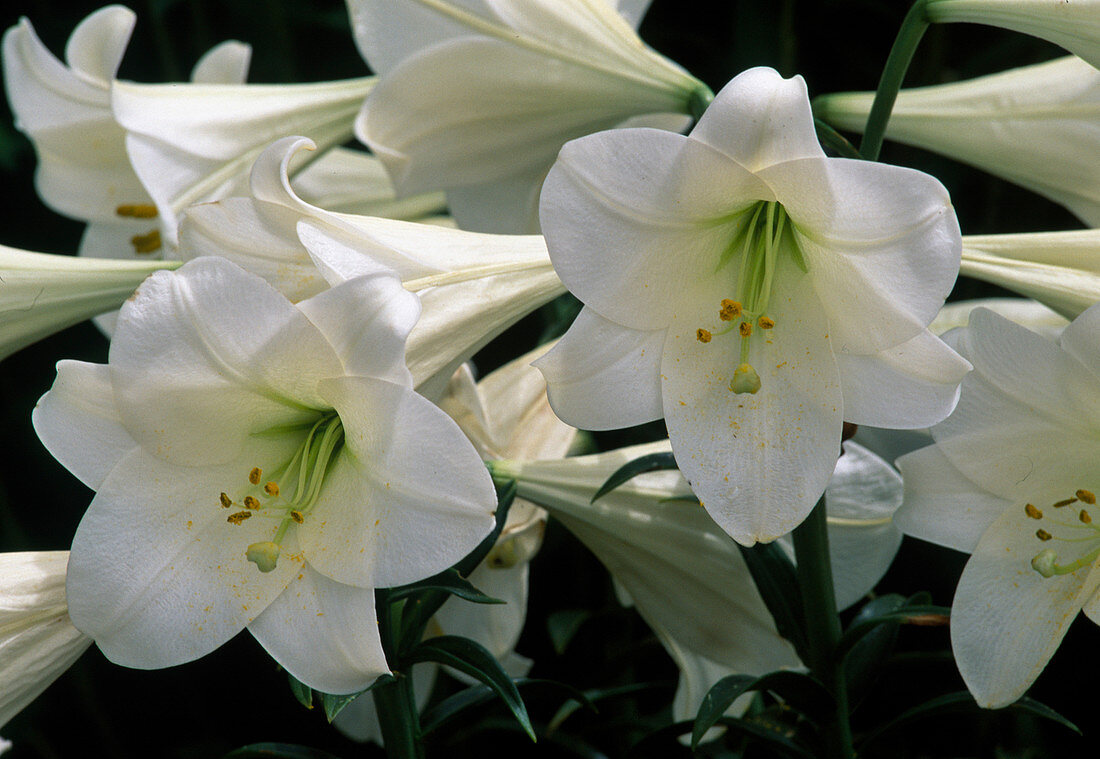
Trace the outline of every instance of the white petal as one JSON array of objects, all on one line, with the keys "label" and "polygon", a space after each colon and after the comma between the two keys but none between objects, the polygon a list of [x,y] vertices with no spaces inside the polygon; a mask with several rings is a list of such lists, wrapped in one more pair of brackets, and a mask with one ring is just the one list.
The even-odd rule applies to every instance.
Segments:
[{"label": "white petal", "polygon": [[511,235],[534,234],[539,233],[539,197],[548,166],[543,166],[530,173],[484,183],[449,189],[446,196],[450,211],[461,229]]},{"label": "white petal", "polygon": [[[359,742],[375,742],[382,746],[382,734],[372,694],[366,693],[345,706],[333,722],[333,726],[346,737]],[[413,688],[418,710],[422,711],[430,697],[439,669],[438,665],[428,662],[415,665],[412,669]]]},{"label": "white petal", "polygon": [[298,307],[321,332],[340,357],[346,374],[379,378],[397,384],[411,387],[412,377],[405,363],[405,342],[420,315],[421,305],[417,296],[404,288],[398,278],[390,274],[377,274],[349,280],[300,303]]},{"label": "white petal", "polygon": [[618,0],[614,4],[619,12],[636,30],[653,0]]},{"label": "white petal", "polygon": [[916,428],[928,426],[944,419],[955,406],[959,395],[959,384],[972,366],[927,329],[915,337],[895,347],[870,355],[836,355],[844,396],[844,418],[852,423],[894,428]]},{"label": "white petal", "polygon": [[773,199],[768,188],[736,163],[696,140],[654,129],[630,129],[595,134],[566,145],[544,183],[540,212],[543,231],[560,278],[575,295],[606,318],[634,329],[651,330],[665,327],[682,302],[684,290],[700,277],[713,277],[721,256],[733,239],[738,220],[736,214],[759,199]]},{"label": "white petal", "polygon": [[1100,348],[1096,344],[1096,337],[1100,332],[1100,309],[1094,306],[1085,311],[1078,316],[1062,331],[1059,343],[1064,351],[1073,357],[1088,369],[1100,380]]},{"label": "white petal", "polygon": [[246,80],[251,58],[251,46],[237,41],[226,41],[212,48],[203,55],[192,70],[191,80],[196,84],[242,84]]},{"label": "white petal", "polygon": [[998,708],[1017,700],[1041,672],[1084,603],[1100,584],[1100,574],[1087,567],[1068,575],[1045,578],[1032,569],[1030,562],[1045,544],[1036,539],[1034,533],[1037,522],[1028,518],[1021,502],[1012,505],[985,531],[963,573],[952,605],[951,636],[956,660],[965,682],[979,704],[987,708]]},{"label": "white petal", "polygon": [[66,45],[65,54],[66,60],[71,68],[87,76],[105,83],[114,79],[132,32],[137,17],[130,9],[117,5],[102,8],[88,16],[75,28]]},{"label": "white petal", "polygon": [[800,75],[785,80],[773,69],[758,66],[741,73],[727,84],[716,96],[691,133],[691,137],[730,157],[747,170],[754,172],[779,162],[810,157],[825,157],[817,139],[805,82]]},{"label": "white petal", "polygon": [[201,657],[221,645],[257,616],[286,586],[301,564],[291,555],[283,555],[273,572],[263,574],[245,558],[245,548],[253,542],[270,540],[276,527],[261,517],[230,525],[219,502],[219,492],[245,479],[249,467],[266,462],[264,453],[254,450],[257,458],[198,468],[174,467],[137,449],[126,455],[105,479],[76,531],[68,568],[67,592],[71,618],[80,630],[93,637],[108,659],[126,666],[149,669],[175,665]]},{"label": "white petal", "polygon": [[504,661],[513,653],[526,619],[529,564],[525,560],[510,567],[499,567],[487,562],[480,565],[468,578],[475,587],[490,596],[507,602],[494,605],[476,604],[457,598],[450,598],[438,611],[435,618],[444,634],[467,637],[482,645],[499,660]]},{"label": "white petal", "polygon": [[882,164],[844,159],[803,159],[778,163],[759,172],[788,212],[800,247],[830,320],[836,353],[866,353],[894,346],[915,336],[934,318],[956,280],[961,253],[961,233],[947,192],[937,180],[921,172]]},{"label": "white petal", "polygon": [[603,318],[586,306],[555,347],[533,364],[545,375],[550,404],[561,419],[580,428],[593,429],[612,429],[632,426],[659,419],[664,414],[661,397],[660,365],[666,330],[642,331],[626,328]]},{"label": "white petal", "polygon": [[746,545],[774,539],[790,531],[804,519],[824,491],[839,454],[843,402],[829,337],[829,324],[807,275],[800,273],[793,262],[782,257],[776,280],[784,284],[773,296],[770,308],[777,326],[766,336],[754,336],[750,361],[761,377],[762,387],[756,394],[734,394],[728,386],[739,363],[740,338],[734,334],[716,337],[708,345],[698,341],[695,334],[705,313],[675,321],[668,331],[662,358],[662,387],[665,417],[677,462],[709,513],[734,539]]},{"label": "white petal", "polygon": [[338,694],[352,693],[368,687],[377,677],[390,671],[383,653],[375,611],[374,590],[339,584],[318,573],[307,562],[289,585],[247,628],[282,667],[304,684],[325,693]]},{"label": "white petal", "polygon": [[453,421],[445,413],[412,391],[380,380],[348,377],[325,382],[321,385],[344,424],[345,448],[326,477],[322,497],[299,531],[301,544],[312,566],[334,580],[359,587],[386,587],[413,582],[441,571],[468,554],[492,528],[496,499],[490,477],[475,450]]},{"label": "white petal", "polygon": [[149,278],[122,310],[111,350],[111,370],[119,411],[129,432],[148,450],[155,450],[179,463],[193,465],[235,457],[252,433],[314,418],[315,410],[329,407],[316,392],[318,379],[344,374],[336,352],[307,318],[262,280],[219,258],[203,258],[190,262],[173,274],[159,273]]},{"label": "white petal", "polygon": [[108,366],[65,360],[58,363],[58,375],[51,389],[38,402],[32,415],[35,430],[45,446],[58,461],[91,489],[97,490],[104,479],[119,460],[138,445],[123,426],[116,404]]},{"label": "white petal", "polygon": [[981,536],[1012,502],[986,491],[965,477],[952,463],[937,446],[929,446],[898,458],[897,464],[902,474],[905,490],[904,502],[894,518],[898,526],[905,534],[961,551],[973,552]]}]

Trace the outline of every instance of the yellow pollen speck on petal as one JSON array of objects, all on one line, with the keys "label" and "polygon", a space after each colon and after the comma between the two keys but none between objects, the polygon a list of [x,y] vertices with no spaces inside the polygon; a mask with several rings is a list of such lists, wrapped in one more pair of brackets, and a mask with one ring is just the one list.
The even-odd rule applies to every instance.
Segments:
[{"label": "yellow pollen speck on petal", "polygon": [[753,331],[752,324],[748,322],[742,322],[739,327],[739,332],[741,337],[746,338],[751,336]]},{"label": "yellow pollen speck on petal", "polygon": [[278,497],[280,493],[280,489],[277,483],[273,482],[267,482],[264,487],[265,492],[269,495],[273,497]]},{"label": "yellow pollen speck on petal", "polygon": [[1070,498],[1054,503],[1053,506],[1055,508],[1060,508],[1071,504],[1077,502],[1078,498]]},{"label": "yellow pollen speck on petal", "polygon": [[741,316],[742,312],[742,304],[736,301],[729,299],[723,299],[721,302],[721,307],[719,311],[719,318],[723,321],[731,321]]},{"label": "yellow pollen speck on petal", "polygon": [[156,218],[158,214],[156,206],[151,204],[123,204],[116,207],[115,214],[121,217],[149,219],[148,218]]},{"label": "yellow pollen speck on petal", "polygon": [[261,507],[259,500],[252,496],[246,496],[243,500],[243,504],[247,509],[254,510],[259,510]]},{"label": "yellow pollen speck on petal", "polygon": [[219,496],[220,503],[223,508],[230,508],[233,502],[230,498],[227,493],[223,492]]},{"label": "yellow pollen speck on petal", "polygon": [[259,485],[262,475],[262,471],[259,467],[255,467],[251,469],[248,478],[249,482],[254,485]]},{"label": "yellow pollen speck on petal", "polygon": [[253,515],[247,511],[242,511],[229,515],[227,518],[227,522],[237,525],[241,524],[244,521]]},{"label": "yellow pollen speck on petal", "polygon": [[1092,506],[1096,503],[1096,495],[1090,491],[1084,489],[1080,489],[1075,492],[1075,496],[1081,501]]},{"label": "yellow pollen speck on petal", "polygon": [[1043,515],[1042,511],[1030,503],[1025,504],[1025,512],[1027,516],[1033,519],[1041,519]]},{"label": "yellow pollen speck on petal", "polygon": [[1088,524],[1092,522],[1092,518],[1090,514],[1086,510],[1082,509],[1079,514],[1079,518],[1082,523]]},{"label": "yellow pollen speck on petal", "polygon": [[296,523],[300,524],[304,522],[304,517],[301,511],[293,510],[289,512],[291,517]]},{"label": "yellow pollen speck on petal", "polygon": [[697,329],[696,337],[699,342],[704,343],[709,343],[712,339],[712,333],[704,328]]},{"label": "yellow pollen speck on petal", "polygon": [[1052,535],[1048,532],[1043,529],[1038,529],[1036,532],[1036,536],[1039,540],[1044,541],[1048,541],[1052,539]]},{"label": "yellow pollen speck on petal", "polygon": [[774,320],[766,316],[760,316],[757,322],[758,326],[762,329],[768,330],[774,328],[775,324]]},{"label": "yellow pollen speck on petal", "polygon": [[159,230],[154,230],[146,234],[132,236],[130,242],[136,253],[140,254],[151,253],[157,250],[161,247],[161,239]]}]

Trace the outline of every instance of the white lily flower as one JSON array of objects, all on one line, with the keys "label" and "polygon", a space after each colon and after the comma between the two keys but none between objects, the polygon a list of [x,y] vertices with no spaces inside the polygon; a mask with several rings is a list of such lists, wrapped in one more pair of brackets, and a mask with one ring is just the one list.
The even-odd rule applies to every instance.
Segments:
[{"label": "white lily flower", "polygon": [[1072,319],[1100,300],[1100,229],[1057,232],[977,236],[963,237],[962,274],[1003,286],[1040,301],[1063,316]]},{"label": "white lily flower", "polygon": [[[592,504],[589,499],[617,468],[643,455],[671,450],[667,440],[594,455],[551,461],[505,461],[492,464],[496,475],[518,479],[518,494],[548,509],[599,558],[661,640],[682,671],[680,685],[674,703],[674,720],[693,719],[707,690],[722,677],[734,673],[760,675],[779,668],[801,666],[793,648],[779,636],[736,545],[698,505],[684,501],[693,494],[679,471],[666,471],[641,474]],[[902,482],[889,465],[867,450],[848,442],[826,494],[831,550],[838,603],[845,607],[865,595],[884,574],[900,544],[901,534],[891,523],[891,515],[901,502]]]},{"label": "white lily flower", "polygon": [[79,632],[70,621],[67,612],[65,592],[65,574],[68,551],[0,553],[0,677],[5,685],[0,691],[0,727],[5,724],[75,662],[91,643],[91,639]]},{"label": "white lily flower", "polygon": [[721,91],[689,136],[650,129],[613,130],[568,143],[548,177],[542,196],[542,223],[554,265],[563,282],[586,306],[556,348],[536,364],[548,378],[551,404],[564,420],[591,430],[624,427],[664,417],[680,467],[713,518],[739,542],[770,541],[792,530],[811,510],[832,475],[844,420],[883,427],[920,428],[945,417],[953,406],[967,364],[926,329],[955,281],[961,247],[958,225],[945,189],[933,178],[914,170],[826,156],[818,144],[803,80],[758,67],[739,75]]},{"label": "white lily flower", "polygon": [[258,158],[252,172],[251,195],[190,208],[181,227],[181,255],[187,258],[210,255],[225,257],[263,277],[294,301],[309,296],[348,279],[382,270],[395,271],[408,289],[419,294],[424,312],[409,338],[407,361],[419,391],[433,399],[442,392],[457,367],[515,321],[565,291],[551,264],[542,236],[505,236],[466,232],[442,226],[328,212],[307,203],[294,192],[288,177],[288,166],[294,154],[312,143],[302,138],[286,138],[273,144]]},{"label": "white lily flower", "polygon": [[1095,570],[1100,552],[1094,493],[1100,489],[1100,446],[1097,442],[1100,423],[1095,401],[1100,381],[1100,308],[1092,307],[1071,322],[1057,343],[983,309],[972,312],[969,329],[956,332],[954,343],[975,369],[964,381],[959,406],[947,420],[931,428],[935,444],[898,459],[905,483],[905,502],[896,519],[905,533],[972,554],[958,585],[952,609],[951,634],[956,661],[970,691],[982,706],[996,708],[1017,700],[1041,672],[1079,610],[1100,623],[1099,572]]},{"label": "white lily flower", "polygon": [[374,616],[374,589],[413,582],[441,571],[465,555],[490,531],[496,495],[479,457],[453,421],[415,392],[404,362],[404,340],[420,312],[418,300],[389,275],[358,278],[294,306],[258,278],[220,259],[204,258],[149,278],[121,310],[108,366],[62,361],[54,387],[40,400],[33,417],[36,431],[53,455],[97,493],[74,537],[67,582],[71,619],[113,662],[142,669],[186,663],[213,650],[246,627],[284,668],[310,687],[333,694],[361,690],[387,669]]},{"label": "white lily flower", "polygon": [[[957,83],[902,90],[898,96],[885,132],[889,139],[940,153],[1021,185],[1064,206],[1091,226],[1100,226],[1100,93],[1100,71],[1078,58],[1068,57]],[[875,93],[835,93],[815,99],[816,115],[838,128],[862,133]]]},{"label": "white lily flower", "polygon": [[1077,55],[1096,67],[1100,67],[1100,2],[1095,0],[1002,0],[929,0],[924,4],[928,20],[938,23],[969,22],[999,27],[1035,36],[1054,43]]},{"label": "white lily flower", "polygon": [[39,253],[0,246],[0,360],[20,349],[60,330],[119,307],[148,275],[160,269],[173,269],[180,265],[176,262],[103,260]]},{"label": "white lily flower", "polygon": [[945,304],[928,328],[936,334],[941,335],[952,329],[967,326],[972,312],[978,308],[988,309],[1004,317],[1033,331],[1055,338],[1070,321],[1040,302],[1024,298],[1005,298],[1001,297],[964,300]]},{"label": "white lily flower", "polygon": [[[28,18],[7,30],[3,40],[4,82],[16,124],[33,142],[39,161],[35,179],[39,197],[56,212],[90,223],[81,244],[81,254],[111,258],[144,257],[157,253],[161,244],[154,202],[131,167],[125,144],[125,130],[118,124],[111,110],[111,88],[137,18],[133,12],[122,6],[112,4],[91,14],[75,28],[66,47],[64,63],[53,56],[38,38]],[[247,73],[251,47],[238,42],[227,42],[212,49],[198,62],[191,76],[196,83],[241,82]]]},{"label": "white lily flower", "polygon": [[358,48],[380,79],[357,122],[357,134],[384,161],[401,194],[445,188],[452,212],[462,228],[493,232],[530,233],[538,230],[538,190],[560,147],[570,139],[615,126],[634,117],[672,114],[675,128],[685,127],[691,97],[705,86],[680,67],[646,47],[632,28],[649,4],[635,0],[564,0],[498,3],[481,0],[347,0]]}]

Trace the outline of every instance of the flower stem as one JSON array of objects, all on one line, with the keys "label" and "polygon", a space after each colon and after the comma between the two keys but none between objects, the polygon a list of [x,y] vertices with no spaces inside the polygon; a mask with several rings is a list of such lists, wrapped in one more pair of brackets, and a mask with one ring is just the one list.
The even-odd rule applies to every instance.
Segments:
[{"label": "flower stem", "polygon": [[907,70],[917,47],[930,23],[926,10],[927,0],[917,0],[904,19],[884,67],[870,112],[860,147],[860,154],[863,159],[873,161],[878,159],[887,124]]},{"label": "flower stem", "polygon": [[419,717],[410,673],[395,673],[393,681],[373,688],[371,692],[380,724],[387,757],[391,759],[423,759],[424,753],[420,738]]},{"label": "flower stem", "polygon": [[847,687],[842,662],[833,655],[841,635],[841,628],[836,606],[828,542],[825,502],[823,495],[808,517],[792,534],[797,565],[796,570],[801,593],[809,648],[809,668],[835,697],[836,709],[833,719],[824,722],[822,728],[825,750],[824,756],[830,759],[850,759],[854,756],[848,706]]}]

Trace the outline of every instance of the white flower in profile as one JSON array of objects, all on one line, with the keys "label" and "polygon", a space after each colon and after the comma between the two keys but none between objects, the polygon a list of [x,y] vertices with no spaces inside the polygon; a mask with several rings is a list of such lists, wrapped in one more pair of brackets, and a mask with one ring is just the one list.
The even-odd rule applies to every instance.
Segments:
[{"label": "white flower in profile", "polygon": [[1037,301],[1025,298],[997,297],[957,301],[945,304],[928,328],[936,334],[942,335],[952,329],[967,326],[972,312],[978,308],[987,309],[1033,331],[1056,338],[1070,321],[1047,306]]},{"label": "white flower in profile", "polygon": [[177,268],[178,262],[117,260],[101,260],[33,252],[0,246],[0,359],[60,330],[119,307],[148,275],[157,270]]},{"label": "white flower in profile", "polygon": [[783,80],[771,69],[751,69],[725,86],[689,136],[651,129],[612,130],[568,143],[548,177],[542,196],[542,223],[555,270],[585,307],[560,344],[536,364],[547,377],[551,403],[564,421],[589,429],[625,427],[664,417],[679,466],[713,519],[741,544],[772,540],[790,531],[809,513],[831,477],[839,449],[842,421],[896,428],[924,427],[948,415],[967,364],[926,329],[956,279],[960,250],[959,228],[945,189],[933,178],[914,170],[826,156],[818,144],[803,79]]},{"label": "white flower in profile", "polygon": [[[586,545],[607,568],[620,588],[651,627],[680,668],[681,677],[672,712],[677,721],[694,717],[705,693],[722,677],[735,673],[759,675],[779,668],[802,666],[793,649],[777,632],[736,545],[695,502],[687,483],[677,470],[641,474],[593,503],[590,499],[616,469],[642,455],[670,451],[668,440],[587,456],[550,461],[503,461],[492,464],[496,476],[517,478],[518,494],[544,507]],[[826,493],[832,561],[838,604],[846,607],[865,595],[884,574],[900,545],[901,535],[890,519],[901,502],[902,482],[889,465],[867,450],[848,442]]]},{"label": "white flower in profile", "polygon": [[639,21],[649,2],[600,0],[545,0],[505,3],[481,0],[347,0],[356,41],[369,66],[381,77],[357,122],[357,135],[384,161],[401,194],[445,188],[452,212],[462,228],[503,233],[530,233],[538,230],[538,190],[560,147],[570,139],[615,126],[635,117],[656,117],[678,129],[686,125],[690,99],[705,86],[675,64],[646,47],[631,26]]},{"label": "white flower in profile", "polygon": [[1100,418],[1095,401],[1100,385],[1100,308],[1091,307],[1065,328],[1057,342],[982,309],[972,312],[969,329],[954,332],[954,345],[975,367],[963,382],[960,403],[951,416],[931,429],[935,444],[898,459],[905,483],[905,503],[895,519],[905,533],[972,554],[961,577],[952,606],[951,635],[955,658],[967,686],[981,706],[995,708],[1016,701],[1043,670],[1079,610],[1100,623],[1099,571],[1100,543],[1094,494],[1100,491]]},{"label": "white flower in profile", "polygon": [[1100,2],[1096,0],[978,0],[926,0],[925,11],[928,20],[937,23],[969,22],[999,27],[1035,36],[1054,43],[1077,55],[1096,67],[1100,67]]},{"label": "white flower in profile", "polygon": [[0,679],[5,685],[0,691],[0,728],[5,724],[75,662],[91,643],[91,639],[76,629],[68,618],[65,591],[65,573],[69,552],[61,551],[0,553]]},{"label": "white flower in profile", "polygon": [[181,226],[181,255],[186,258],[211,255],[226,258],[263,277],[292,300],[308,297],[342,281],[382,270],[395,272],[423,304],[423,314],[409,338],[407,361],[419,392],[436,399],[460,364],[514,322],[565,291],[549,259],[543,238],[537,235],[509,236],[467,232],[439,225],[327,212],[302,200],[293,190],[287,168],[294,154],[312,144],[303,138],[286,138],[273,144],[258,157],[251,176],[251,196],[191,207]]},{"label": "white flower in profile", "polygon": [[359,691],[387,669],[374,613],[374,588],[410,583],[441,571],[465,555],[492,529],[495,497],[490,479],[474,449],[451,419],[415,392],[404,359],[404,340],[420,312],[418,300],[390,275],[357,278],[294,306],[262,280],[221,259],[206,258],[151,276],[121,310],[108,366],[62,361],[56,382],[34,411],[35,430],[54,456],[97,493],[75,535],[66,581],[72,621],[115,663],[141,668],[170,667],[203,656],[246,627],[284,668],[307,685],[331,694]]},{"label": "white flower in profile", "polygon": [[[901,90],[887,126],[886,138],[934,151],[966,163],[1034,191],[1062,205],[1093,227],[1100,226],[1100,71],[1079,58],[1067,57],[956,83]],[[864,131],[874,92],[830,94],[814,99],[815,115],[841,130]]]}]

